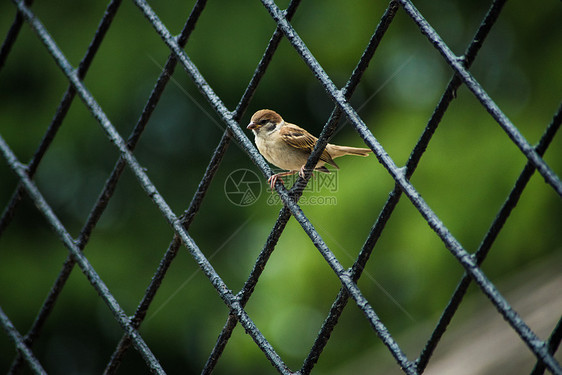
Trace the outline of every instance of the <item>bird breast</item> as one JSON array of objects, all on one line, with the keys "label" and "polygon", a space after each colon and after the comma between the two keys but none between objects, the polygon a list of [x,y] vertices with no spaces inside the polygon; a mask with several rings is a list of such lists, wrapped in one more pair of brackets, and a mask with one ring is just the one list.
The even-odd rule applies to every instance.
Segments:
[{"label": "bird breast", "polygon": [[[258,149],[268,162],[284,170],[298,170],[305,165],[309,155],[309,153],[299,150],[285,143],[278,134],[273,134],[267,137],[263,137],[257,134],[255,140]],[[325,164],[323,163],[319,163],[318,166]]]}]

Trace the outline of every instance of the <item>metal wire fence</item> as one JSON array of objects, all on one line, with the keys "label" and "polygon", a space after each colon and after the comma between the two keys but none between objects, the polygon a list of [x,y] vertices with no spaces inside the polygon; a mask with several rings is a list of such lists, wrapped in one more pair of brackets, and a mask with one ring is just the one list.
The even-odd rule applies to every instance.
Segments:
[{"label": "metal wire fence", "polygon": [[[201,373],[210,374],[215,370],[236,326],[240,324],[278,372],[284,374],[307,374],[313,371],[343,311],[350,300],[354,302],[405,374],[423,373],[465,295],[470,284],[474,283],[537,359],[534,375],[545,371],[562,375],[562,368],[553,356],[562,338],[562,323],[557,324],[547,341],[542,341],[512,307],[480,267],[533,174],[537,171],[558,196],[562,196],[562,181],[542,158],[562,122],[562,106],[558,109],[537,145],[531,146],[469,71],[489,33],[501,15],[505,0],[494,0],[463,56],[455,55],[432,26],[409,0],[390,1],[353,72],[342,89],[337,87],[296,32],[290,22],[301,1],[295,0],[283,11],[271,0],[262,0],[263,5],[277,26],[249,83],[234,110],[230,111],[184,50],[199,17],[205,10],[206,0],[197,1],[178,36],[174,36],[145,0],[132,0],[170,51],[170,55],[128,140],[121,136],[103,108],[89,90],[84,79],[121,5],[121,0],[114,0],[109,3],[86,53],[77,68],[73,67],[39,18],[34,14],[30,1],[14,0],[17,13],[0,51],[0,69],[4,66],[23,26],[30,26],[70,84],[52,120],[30,162],[24,164],[0,136],[0,149],[5,160],[19,182],[1,217],[0,236],[11,223],[24,196],[28,196],[70,253],[28,332],[24,334],[16,330],[9,317],[0,308],[0,322],[18,351],[9,372],[17,373],[25,363],[36,373],[46,373],[33,351],[33,345],[39,338],[73,269],[77,265],[109,309],[121,327],[123,335],[106,366],[105,373],[116,373],[131,344],[142,357],[151,373],[166,373],[160,361],[139,333],[143,320],[180,248],[184,245],[230,312]],[[288,190],[279,183],[275,187],[283,205],[247,280],[238,292],[232,291],[190,235],[189,229],[203,202],[230,143],[236,142],[266,178],[273,172],[239,125],[282,39],[285,37],[322,86],[335,106],[307,163],[307,173]],[[443,117],[461,85],[467,87],[526,158],[527,163],[475,253],[469,253],[425,201],[410,180]],[[385,325],[359,286],[358,282],[383,231],[402,195],[406,196],[462,267],[465,272],[420,354],[414,359],[409,358]],[[350,103],[352,95],[398,11],[405,12],[454,72],[405,166],[401,169],[385,150]],[[295,219],[341,282],[341,287],[301,368],[291,370],[286,362],[264,335],[245,309],[291,215]],[[351,268],[345,269],[299,206],[299,199],[324,148],[333,135],[343,115],[348,120],[394,181],[395,185]],[[177,215],[140,164],[133,152],[178,64],[184,70],[227,128],[215,149],[189,206],[182,215]],[[174,229],[174,235],[134,315],[129,317],[84,253],[93,231],[113,196],[125,168],[129,168],[168,224]],[[76,95],[94,117],[119,153],[119,157],[77,238],[72,237],[33,180],[34,175],[65,119]]]}]

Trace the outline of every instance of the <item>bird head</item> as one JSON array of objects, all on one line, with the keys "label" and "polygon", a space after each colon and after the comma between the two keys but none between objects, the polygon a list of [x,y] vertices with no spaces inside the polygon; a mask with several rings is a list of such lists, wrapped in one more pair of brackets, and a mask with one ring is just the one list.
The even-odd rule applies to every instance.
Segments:
[{"label": "bird head", "polygon": [[283,123],[283,119],[279,114],[272,110],[267,109],[263,109],[254,113],[249,124],[248,123],[247,129],[253,130],[255,132],[259,132],[262,128],[271,131],[275,129],[278,125]]}]

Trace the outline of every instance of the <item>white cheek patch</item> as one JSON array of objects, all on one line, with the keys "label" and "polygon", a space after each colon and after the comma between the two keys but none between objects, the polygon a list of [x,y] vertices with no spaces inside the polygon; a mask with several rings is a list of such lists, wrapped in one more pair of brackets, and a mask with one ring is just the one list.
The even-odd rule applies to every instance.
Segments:
[{"label": "white cheek patch", "polygon": [[279,128],[279,126],[275,126],[275,124],[269,123],[268,124],[264,126],[266,131],[269,133],[271,133],[275,131]]}]

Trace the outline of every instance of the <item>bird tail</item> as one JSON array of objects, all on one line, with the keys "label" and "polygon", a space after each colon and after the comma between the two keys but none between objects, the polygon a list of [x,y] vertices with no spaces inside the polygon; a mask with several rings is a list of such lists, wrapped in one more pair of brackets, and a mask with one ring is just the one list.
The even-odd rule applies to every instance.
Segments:
[{"label": "bird tail", "polygon": [[345,146],[331,145],[333,151],[331,151],[332,157],[337,157],[347,155],[354,155],[366,157],[367,156],[372,152],[372,150],[367,148],[361,148]]}]

